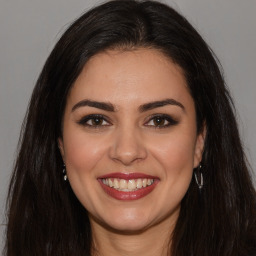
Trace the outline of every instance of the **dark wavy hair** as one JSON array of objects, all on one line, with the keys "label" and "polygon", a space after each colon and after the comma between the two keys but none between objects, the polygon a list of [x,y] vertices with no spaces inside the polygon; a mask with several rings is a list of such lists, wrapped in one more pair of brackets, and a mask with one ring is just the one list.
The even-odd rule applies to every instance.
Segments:
[{"label": "dark wavy hair", "polygon": [[92,236],[86,209],[78,201],[69,184],[64,183],[62,172],[62,158],[59,151],[57,140],[62,134],[62,119],[68,93],[86,63],[92,56],[108,49],[117,49],[122,51],[143,48],[158,49],[182,68],[196,108],[198,133],[205,125],[207,130],[202,161],[203,167],[204,186],[200,194],[194,178],[181,204],[180,214],[171,238],[171,256],[243,256],[256,255],[256,196],[242,147],[237,127],[234,106],[224,82],[220,66],[212,51],[198,33],[185,18],[168,6],[155,1],[134,1],[110,1],[89,11],[76,20],[66,31],[55,46],[45,64],[34,89],[22,129],[18,154],[10,185],[7,206],[7,223],[5,255],[10,256],[30,255],[43,256],[75,256],[90,255],[92,248]]}]

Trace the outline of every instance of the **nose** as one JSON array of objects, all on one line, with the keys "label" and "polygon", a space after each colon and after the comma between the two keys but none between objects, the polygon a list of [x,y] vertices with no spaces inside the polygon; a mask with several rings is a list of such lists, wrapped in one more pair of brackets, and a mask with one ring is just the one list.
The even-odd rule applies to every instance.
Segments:
[{"label": "nose", "polygon": [[147,157],[147,151],[145,146],[145,142],[139,131],[135,131],[135,129],[131,130],[132,129],[122,129],[120,130],[115,132],[114,136],[110,150],[110,155],[111,159],[117,162],[119,162],[126,166],[128,166],[136,162],[143,160]]}]

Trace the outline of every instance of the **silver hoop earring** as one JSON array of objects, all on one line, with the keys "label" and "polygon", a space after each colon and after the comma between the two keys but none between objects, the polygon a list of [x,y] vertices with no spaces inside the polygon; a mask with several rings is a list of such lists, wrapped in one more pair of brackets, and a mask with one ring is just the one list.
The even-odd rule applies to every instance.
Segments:
[{"label": "silver hoop earring", "polygon": [[68,177],[67,178],[66,167],[64,163],[63,165],[63,177],[64,181],[67,181]]},{"label": "silver hoop earring", "polygon": [[[200,191],[201,191],[201,188],[202,190],[204,184],[203,179],[203,175],[201,170],[202,166],[201,163],[195,172],[194,170],[194,174],[195,180],[197,184]],[[197,172],[200,176],[200,178],[198,181]]]}]

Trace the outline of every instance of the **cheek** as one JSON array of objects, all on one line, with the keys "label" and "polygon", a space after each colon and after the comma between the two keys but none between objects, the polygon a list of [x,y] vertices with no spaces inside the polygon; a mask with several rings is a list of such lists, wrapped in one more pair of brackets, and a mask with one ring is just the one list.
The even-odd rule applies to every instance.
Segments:
[{"label": "cheek", "polygon": [[154,156],[162,166],[165,170],[165,175],[173,175],[171,176],[180,175],[184,175],[188,174],[190,175],[193,169],[194,156],[195,148],[195,140],[194,136],[190,133],[181,132],[172,135],[167,138],[159,138],[152,141],[151,151]]},{"label": "cheek", "polygon": [[95,139],[95,136],[86,136],[84,132],[76,130],[71,132],[67,129],[65,134],[63,135],[65,150],[65,159],[67,170],[69,182],[75,194],[78,199],[86,209],[91,210],[95,209],[95,202],[97,202],[97,198],[94,193],[97,182],[96,176],[98,175],[97,170],[101,170],[100,169],[99,161],[104,157],[106,150],[104,146],[105,144],[100,140]]},{"label": "cheek", "polygon": [[87,136],[80,132],[76,132],[68,133],[67,131],[67,136],[64,137],[65,149],[65,161],[69,172],[76,172],[87,173],[91,171],[103,156],[106,150],[102,141],[96,139],[92,136]]},{"label": "cheek", "polygon": [[179,205],[182,199],[186,193],[191,182],[193,171],[193,162],[194,148],[195,144],[194,141],[193,136],[186,136],[184,133],[180,136],[174,136],[168,140],[162,141],[161,147],[154,147],[154,157],[162,170],[162,196],[158,199],[160,204],[166,204],[166,210],[174,209],[175,207]]}]

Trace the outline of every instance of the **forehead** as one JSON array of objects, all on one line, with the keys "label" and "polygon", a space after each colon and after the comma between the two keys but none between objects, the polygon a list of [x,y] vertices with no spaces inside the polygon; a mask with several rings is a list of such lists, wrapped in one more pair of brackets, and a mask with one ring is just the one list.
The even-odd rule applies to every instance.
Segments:
[{"label": "forehead", "polygon": [[68,101],[72,101],[74,103],[85,98],[89,98],[94,100],[109,101],[115,104],[123,104],[135,102],[139,104],[145,101],[152,101],[172,97],[178,100],[183,100],[186,98],[191,98],[182,69],[171,60],[158,50],[150,49],[137,49],[128,51],[106,51],[93,56],[84,67],[71,89]]}]

